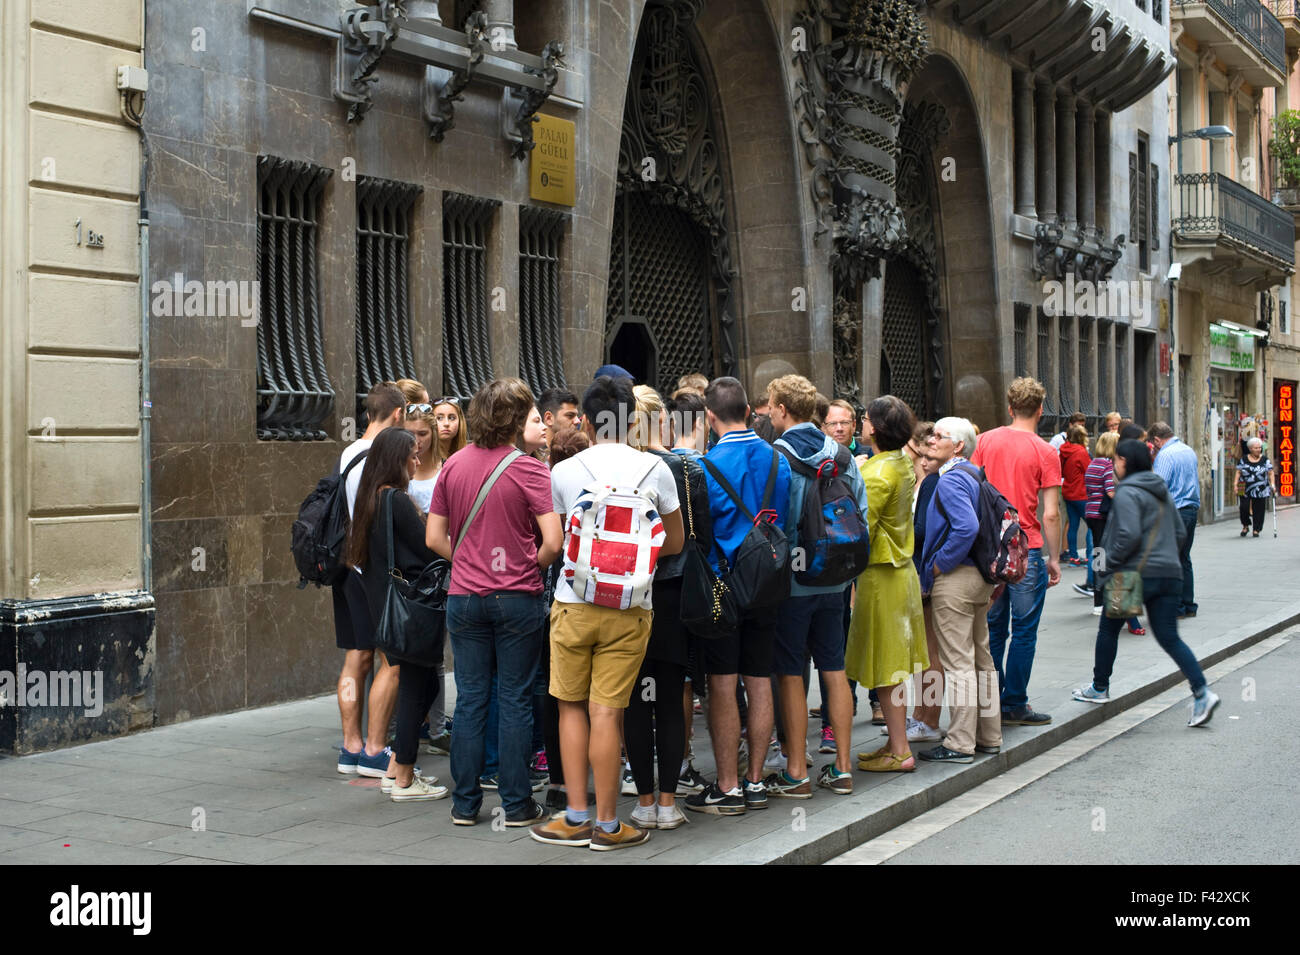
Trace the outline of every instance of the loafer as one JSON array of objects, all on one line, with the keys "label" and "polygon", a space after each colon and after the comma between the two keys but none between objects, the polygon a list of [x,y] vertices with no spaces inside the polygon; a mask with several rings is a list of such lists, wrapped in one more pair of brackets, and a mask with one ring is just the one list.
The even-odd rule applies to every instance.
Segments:
[{"label": "loafer", "polygon": [[920,759],[927,761],[953,763],[970,763],[974,761],[974,754],[965,754],[958,751],[952,750],[941,744],[931,749],[921,751],[917,754]]}]

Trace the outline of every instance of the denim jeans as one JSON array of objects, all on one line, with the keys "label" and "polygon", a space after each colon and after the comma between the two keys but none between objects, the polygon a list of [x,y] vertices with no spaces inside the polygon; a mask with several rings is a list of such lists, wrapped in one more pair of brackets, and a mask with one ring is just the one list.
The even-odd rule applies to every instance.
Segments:
[{"label": "denim jeans", "polygon": [[[1194,654],[1178,635],[1177,620],[1182,584],[1180,578],[1152,578],[1142,577],[1143,593],[1151,630],[1160,646],[1175,662],[1186,677],[1194,694],[1207,683]],[[1102,616],[1096,643],[1093,684],[1099,690],[1108,689],[1118,646],[1118,637],[1124,621]]]},{"label": "denim jeans", "polygon": [[1195,612],[1198,606],[1194,599],[1194,577],[1190,553],[1194,537],[1199,509],[1198,505],[1190,505],[1177,509],[1187,532],[1184,547],[1180,552],[1183,573],[1179,612]]},{"label": "denim jeans", "polygon": [[1028,554],[1026,575],[1019,583],[1007,586],[1005,591],[988,612],[990,651],[998,672],[1002,710],[1009,710],[1025,706],[1027,702],[1027,689],[1035,653],[1038,625],[1043,609],[1048,577],[1040,548],[1030,548]]},{"label": "denim jeans", "polygon": [[499,686],[497,677],[494,671],[491,685],[485,726],[484,743],[484,764],[483,775],[488,777],[499,772]]},{"label": "denim jeans", "polygon": [[1067,557],[1074,559],[1079,559],[1077,547],[1077,533],[1079,528],[1084,522],[1084,516],[1087,500],[1074,500],[1066,499],[1065,502],[1068,521],[1065,541],[1066,545],[1065,550]]},{"label": "denim jeans", "polygon": [[451,771],[454,782],[453,809],[460,817],[477,815],[484,795],[478,781],[485,769],[485,734],[494,668],[497,676],[499,723],[499,795],[507,815],[526,810],[532,797],[528,774],[528,762],[532,731],[532,696],[540,650],[537,635],[544,611],[541,595],[518,592],[499,592],[486,595],[451,595],[447,603],[447,627],[454,651],[457,706],[451,744]]}]

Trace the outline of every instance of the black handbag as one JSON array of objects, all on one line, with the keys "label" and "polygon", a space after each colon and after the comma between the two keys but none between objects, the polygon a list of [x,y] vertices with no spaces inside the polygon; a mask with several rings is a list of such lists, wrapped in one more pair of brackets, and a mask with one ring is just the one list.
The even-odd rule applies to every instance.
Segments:
[{"label": "black handbag", "polygon": [[730,498],[740,512],[752,525],[737,548],[723,579],[734,595],[737,608],[742,612],[773,607],[789,598],[791,586],[790,549],[787,537],[776,523],[777,513],[771,506],[780,458],[779,452],[773,450],[772,462],[758,514],[751,514],[730,482],[704,457],[701,462]]},{"label": "black handbag", "polygon": [[733,594],[727,584],[714,573],[707,559],[705,545],[696,537],[689,479],[689,467],[684,467],[687,510],[687,538],[684,544],[681,570],[682,590],[680,605],[681,622],[692,634],[705,639],[714,639],[733,634],[738,626],[739,614]]},{"label": "black handbag", "polygon": [[394,530],[392,512],[392,495],[399,492],[391,488],[384,493],[381,508],[381,519],[386,530],[387,558],[387,585],[383,606],[376,628],[375,642],[378,648],[395,661],[428,667],[435,666],[443,659],[445,634],[445,611],[451,564],[444,559],[438,558],[426,565],[414,580],[408,581],[394,564]]}]

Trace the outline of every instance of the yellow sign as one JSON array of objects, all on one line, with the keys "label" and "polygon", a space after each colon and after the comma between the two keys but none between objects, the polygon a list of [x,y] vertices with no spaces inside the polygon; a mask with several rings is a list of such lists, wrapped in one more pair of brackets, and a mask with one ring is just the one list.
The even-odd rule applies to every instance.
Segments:
[{"label": "yellow sign", "polygon": [[570,206],[575,205],[576,154],[575,122],[539,113],[533,127],[535,145],[530,155],[530,198]]}]

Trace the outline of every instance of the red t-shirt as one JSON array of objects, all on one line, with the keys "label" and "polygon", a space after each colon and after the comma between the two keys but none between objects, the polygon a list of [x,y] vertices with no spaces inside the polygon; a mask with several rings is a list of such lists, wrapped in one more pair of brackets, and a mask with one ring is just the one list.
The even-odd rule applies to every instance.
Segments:
[{"label": "red t-shirt", "polygon": [[1020,523],[1028,538],[1030,548],[1042,548],[1043,542],[1037,511],[1039,490],[1059,487],[1062,483],[1060,455],[1050,444],[1035,434],[1003,426],[978,436],[976,451],[971,460],[975,465],[983,467],[988,478],[1018,511]]},{"label": "red t-shirt", "polygon": [[1092,459],[1086,448],[1081,445],[1066,442],[1061,445],[1060,456],[1063,492],[1066,499],[1072,501],[1086,500],[1088,496],[1085,484],[1085,474]]},{"label": "red t-shirt", "polygon": [[[538,537],[535,517],[553,513],[550,474],[545,465],[527,454],[511,463],[495,483],[453,560],[449,595],[485,595],[504,590],[540,594],[544,588],[537,561]],[[512,446],[504,446],[487,450],[471,444],[451,456],[439,473],[429,512],[446,517],[453,546],[481,488]]]}]

